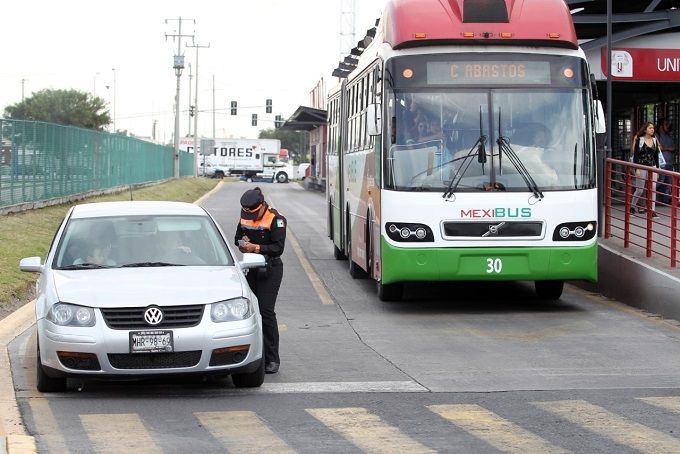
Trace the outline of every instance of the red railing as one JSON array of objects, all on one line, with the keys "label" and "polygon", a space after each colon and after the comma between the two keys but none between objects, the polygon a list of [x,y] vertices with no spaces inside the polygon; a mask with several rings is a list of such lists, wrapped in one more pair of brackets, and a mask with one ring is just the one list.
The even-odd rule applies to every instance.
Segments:
[{"label": "red railing", "polygon": [[[647,257],[658,256],[669,259],[671,268],[677,267],[678,236],[678,206],[680,173],[654,168],[614,159],[605,159],[604,213],[604,239],[618,238],[622,240],[624,248],[637,247],[643,249]],[[637,184],[643,181],[636,174],[637,169],[648,171],[644,183],[645,190],[639,200],[644,202],[644,209],[640,210],[632,206],[633,193]],[[669,203],[659,201],[659,196],[666,196],[659,190],[662,183],[671,187]],[[670,178],[671,184],[654,182],[662,175]],[[653,196],[656,196],[656,206],[654,206]]]}]

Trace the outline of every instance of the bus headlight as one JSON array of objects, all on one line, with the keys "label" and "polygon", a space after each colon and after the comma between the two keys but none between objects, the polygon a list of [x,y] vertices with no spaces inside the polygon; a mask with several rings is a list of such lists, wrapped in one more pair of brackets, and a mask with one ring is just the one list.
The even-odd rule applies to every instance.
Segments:
[{"label": "bus headlight", "polygon": [[389,222],[385,224],[385,229],[389,238],[398,242],[434,242],[434,237],[432,231],[427,225],[414,223],[405,223]]},{"label": "bus headlight", "polygon": [[581,222],[573,222],[560,224],[555,229],[552,237],[553,241],[584,241],[592,239],[595,235],[597,230],[597,225],[596,221],[585,221]]}]

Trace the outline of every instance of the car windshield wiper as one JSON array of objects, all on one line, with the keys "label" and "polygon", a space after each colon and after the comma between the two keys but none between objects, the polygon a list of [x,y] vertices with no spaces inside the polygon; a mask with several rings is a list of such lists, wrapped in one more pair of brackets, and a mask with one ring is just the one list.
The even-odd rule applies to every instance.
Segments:
[{"label": "car windshield wiper", "polygon": [[473,161],[472,157],[476,154],[477,156],[477,160],[482,166],[482,174],[485,175],[485,164],[487,160],[486,155],[485,145],[487,138],[483,133],[482,116],[482,106],[480,106],[479,120],[480,132],[479,138],[477,140],[472,146],[469,151],[464,157],[455,159],[453,161],[462,159],[464,162],[461,167],[461,171],[456,173],[445,190],[442,197],[446,199],[450,198],[456,190],[468,168]]},{"label": "car windshield wiper", "polygon": [[499,126],[497,143],[499,148],[499,168],[502,169],[502,156],[505,151],[508,158],[524,181],[527,187],[539,201],[543,199],[544,196],[542,192],[528,170],[524,165],[510,144],[508,138],[503,136],[501,127],[502,124],[501,111],[499,107]]},{"label": "car windshield wiper", "polygon": [[123,267],[154,267],[175,266],[185,266],[185,265],[173,263],[163,262],[136,262],[134,263],[130,263],[122,265],[120,266]]},{"label": "car windshield wiper", "polygon": [[111,266],[98,264],[94,263],[81,263],[79,264],[74,264],[70,265],[62,266],[56,269],[63,270],[71,270],[92,269],[116,268],[115,266]]}]

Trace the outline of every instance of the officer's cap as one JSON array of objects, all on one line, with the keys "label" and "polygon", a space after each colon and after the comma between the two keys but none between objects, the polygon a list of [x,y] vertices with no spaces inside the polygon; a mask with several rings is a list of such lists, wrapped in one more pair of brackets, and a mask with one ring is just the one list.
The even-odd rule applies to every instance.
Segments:
[{"label": "officer's cap", "polygon": [[256,188],[245,191],[240,200],[240,203],[242,207],[241,214],[242,218],[252,220],[257,218],[258,212],[260,207],[264,202],[264,197],[259,187],[254,187]]}]

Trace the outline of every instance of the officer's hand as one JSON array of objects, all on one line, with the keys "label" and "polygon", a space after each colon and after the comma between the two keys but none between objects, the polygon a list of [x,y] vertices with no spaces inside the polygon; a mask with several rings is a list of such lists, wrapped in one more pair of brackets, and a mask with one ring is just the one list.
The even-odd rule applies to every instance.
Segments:
[{"label": "officer's hand", "polygon": [[252,253],[256,252],[257,248],[255,244],[248,242],[246,242],[239,248],[241,252],[246,253]]}]

